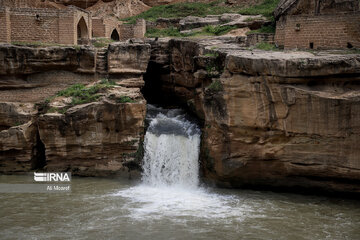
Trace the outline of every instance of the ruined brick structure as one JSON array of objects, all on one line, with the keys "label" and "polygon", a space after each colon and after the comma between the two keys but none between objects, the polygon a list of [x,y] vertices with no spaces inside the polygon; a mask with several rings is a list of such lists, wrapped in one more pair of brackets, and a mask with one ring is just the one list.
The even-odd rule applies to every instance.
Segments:
[{"label": "ruined brick structure", "polygon": [[92,25],[91,13],[76,7],[71,6],[65,9],[32,8],[8,8],[6,7],[0,8],[0,22],[6,24],[0,24],[0,42],[14,42],[18,41],[27,42],[40,42],[64,44],[70,44],[87,43],[91,39]]},{"label": "ruined brick structure", "polygon": [[42,2],[32,2],[27,0],[14,2],[10,1],[0,1],[0,42],[4,42],[8,43],[15,42],[38,42],[75,45],[78,44],[88,44],[92,37],[110,38],[117,41],[122,40],[126,40],[132,38],[144,38],[146,30],[146,23],[143,19],[139,19],[135,24],[123,24],[117,18],[108,16],[100,18],[93,17],[89,11],[73,6],[50,5],[46,1],[47,5],[38,5]]},{"label": "ruined brick structure", "polygon": [[115,18],[109,17],[107,18],[93,18],[93,37],[97,37],[110,38],[116,41],[120,40],[121,41],[126,40],[132,38],[144,38],[146,31],[146,23],[144,19],[138,19],[135,24],[123,24]]},{"label": "ruined brick structure", "polygon": [[276,25],[276,33],[275,40],[276,44],[287,49],[295,48],[302,49],[329,49],[354,48],[360,48],[360,17],[359,4],[358,0],[282,0],[275,11]]}]

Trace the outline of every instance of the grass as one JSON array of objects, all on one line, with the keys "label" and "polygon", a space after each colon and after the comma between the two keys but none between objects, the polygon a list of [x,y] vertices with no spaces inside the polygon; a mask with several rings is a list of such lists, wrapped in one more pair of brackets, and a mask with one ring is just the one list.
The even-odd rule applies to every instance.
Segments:
[{"label": "grass", "polygon": [[115,41],[114,40],[106,38],[96,38],[96,40],[97,41],[93,42],[94,47],[98,48],[102,48],[107,46],[111,43]]},{"label": "grass", "polygon": [[238,28],[235,26],[206,26],[201,31],[190,33],[182,33],[176,28],[172,27],[164,29],[160,29],[152,28],[147,30],[146,37],[154,38],[155,37],[186,37],[207,36],[218,36],[223,35],[231,31],[232,30]]},{"label": "grass", "polygon": [[247,36],[248,34],[257,33],[275,33],[276,28],[274,27],[276,26],[270,25],[266,26],[262,26],[260,29],[254,30],[247,32]]},{"label": "grass", "polygon": [[212,34],[218,36],[223,35],[231,31],[232,30],[238,28],[235,26],[206,26],[205,28],[204,26],[203,32],[208,33],[209,33],[210,36]]},{"label": "grass", "polygon": [[188,36],[188,35],[180,33],[180,32],[177,28],[171,27],[170,28],[162,29],[151,28],[147,30],[146,35],[146,37],[152,38],[157,37],[184,37]]},{"label": "grass", "polygon": [[209,86],[208,89],[213,91],[218,92],[223,90],[223,86],[221,82],[218,80],[213,81]]},{"label": "grass", "polygon": [[121,97],[116,99],[116,102],[121,103],[134,103],[135,101],[131,98],[127,96],[121,96]]},{"label": "grass", "polygon": [[252,6],[247,8],[241,9],[238,13],[245,15],[256,15],[260,14],[268,18],[272,18],[273,16],[273,12],[279,2],[279,0],[264,0],[263,2],[257,5]]},{"label": "grass", "polygon": [[181,18],[189,16],[194,16],[203,17],[207,15],[217,15],[225,13],[236,13],[242,8],[223,5],[224,0],[219,1],[215,1],[208,3],[199,3],[195,2],[191,3],[178,3],[166,5],[156,6],[136,16],[131,17],[123,19],[125,21],[132,24],[136,22],[137,19],[142,18],[148,21],[155,21],[159,18]]},{"label": "grass", "polygon": [[257,49],[268,51],[274,51],[279,49],[273,44],[268,43],[264,42],[260,42],[262,43],[257,43],[259,44],[255,45],[256,50]]},{"label": "grass", "polygon": [[75,84],[64,90],[58,92],[56,96],[72,97],[72,101],[71,104],[73,105],[77,105],[92,102],[97,101],[99,97],[98,93],[105,89],[106,88],[112,87],[115,83],[109,81],[105,79],[104,78],[101,82],[94,85],[90,87],[86,87],[85,85],[81,84]]},{"label": "grass", "polygon": [[48,113],[58,113],[63,114],[69,109],[67,108],[58,108],[52,107],[48,109],[47,112]]}]

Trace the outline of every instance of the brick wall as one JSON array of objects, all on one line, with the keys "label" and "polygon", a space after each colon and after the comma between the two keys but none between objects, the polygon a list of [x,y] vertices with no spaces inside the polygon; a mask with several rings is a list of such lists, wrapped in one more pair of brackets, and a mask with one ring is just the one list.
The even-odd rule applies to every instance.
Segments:
[{"label": "brick wall", "polygon": [[25,8],[15,8],[9,9],[8,16],[6,15],[5,8],[0,8],[0,41],[13,42],[17,41],[28,42],[41,42],[67,44],[77,44],[77,24],[80,18],[84,17],[89,33],[89,38],[91,38],[91,32],[92,26],[91,15],[87,12],[70,6],[67,10],[47,9]]},{"label": "brick wall", "polygon": [[283,39],[285,49],[293,48],[308,49],[312,47],[315,49],[334,49],[347,48],[350,43],[352,47],[360,48],[360,12],[356,12],[354,13],[311,16],[307,15],[291,16],[287,16],[283,30],[280,24],[277,28],[276,37],[277,44],[281,45]]},{"label": "brick wall", "polygon": [[11,24],[11,41],[28,41],[26,42],[37,41],[54,43],[58,42],[58,28],[59,24],[58,11],[50,10],[45,11],[38,9],[29,9],[19,8],[21,9],[11,10],[10,18]]},{"label": "brick wall", "polygon": [[138,19],[134,27],[134,36],[132,37],[137,38],[144,38],[146,31],[146,21],[143,19]]},{"label": "brick wall", "polygon": [[10,20],[9,9],[7,8],[0,8],[0,42],[10,42],[10,35],[11,33],[10,29],[11,25],[10,24]]},{"label": "brick wall", "polygon": [[266,42],[272,44],[274,44],[274,34],[272,33],[255,33],[247,35],[246,44],[246,46],[253,46],[257,44],[258,43],[262,42]]},{"label": "brick wall", "polygon": [[58,30],[58,43],[76,45],[77,43],[77,27],[75,22],[75,16],[74,12],[60,12],[58,17],[62,20],[59,21]]},{"label": "brick wall", "polygon": [[93,18],[92,20],[93,26],[92,33],[93,35],[91,36],[96,37],[103,37],[107,36],[105,34],[105,26],[102,19],[98,18]]},{"label": "brick wall", "polygon": [[120,40],[123,41],[128,39],[133,38],[134,34],[134,30],[133,29],[134,25],[126,24],[121,24],[123,25],[119,25],[120,35]]},{"label": "brick wall", "polygon": [[117,30],[119,35],[120,35],[119,26],[119,21],[117,19],[111,18],[106,18],[102,21],[104,21],[105,27],[105,37],[110,38],[111,38],[111,35],[114,29],[116,29]]}]

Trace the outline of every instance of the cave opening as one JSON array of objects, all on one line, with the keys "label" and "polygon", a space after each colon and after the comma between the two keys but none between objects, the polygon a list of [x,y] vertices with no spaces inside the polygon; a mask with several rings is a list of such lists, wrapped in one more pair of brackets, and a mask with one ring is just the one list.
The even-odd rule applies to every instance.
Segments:
[{"label": "cave opening", "polygon": [[31,168],[32,170],[41,169],[46,166],[46,149],[44,143],[41,141],[39,131],[37,131],[36,142],[35,146],[33,147],[31,163]]},{"label": "cave opening", "polygon": [[148,104],[149,104],[169,109],[172,108],[178,108],[184,110],[188,115],[191,119],[191,121],[195,121],[202,129],[204,125],[204,121],[202,117],[196,111],[190,103],[189,99],[184,95],[179,94],[177,91],[177,87],[172,80],[171,73],[171,66],[170,62],[164,62],[160,63],[154,60],[152,55],[147,68],[146,74],[145,72],[144,76],[144,80],[145,84],[141,91]]}]

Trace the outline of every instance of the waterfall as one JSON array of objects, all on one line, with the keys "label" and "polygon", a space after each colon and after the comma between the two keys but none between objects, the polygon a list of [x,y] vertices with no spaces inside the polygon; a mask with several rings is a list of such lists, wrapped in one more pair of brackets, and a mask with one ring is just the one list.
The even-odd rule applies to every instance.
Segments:
[{"label": "waterfall", "polygon": [[199,186],[199,162],[198,162],[201,131],[193,119],[189,116],[179,109],[165,109],[156,107],[152,105],[148,105],[146,123],[148,126],[144,141],[144,150],[142,183],[129,188],[122,189],[111,195],[126,199],[126,204],[122,207],[131,219],[142,221],[157,221],[163,219],[167,221],[179,221],[183,223],[195,219],[205,219],[209,220],[218,219],[226,219],[230,218],[240,222],[244,218],[244,213],[249,207],[245,205],[234,209],[234,206],[239,206],[238,200],[230,195],[221,195],[213,193],[206,188]]},{"label": "waterfall", "polygon": [[144,142],[144,148],[145,152],[143,162],[143,179],[144,184],[157,187],[164,186],[172,186],[190,188],[195,188],[198,186],[199,178],[198,174],[199,170],[199,163],[198,163],[200,139],[200,130],[196,124],[190,120],[188,116],[180,109],[173,109],[171,110],[159,108],[149,104],[147,119],[149,125]]}]

